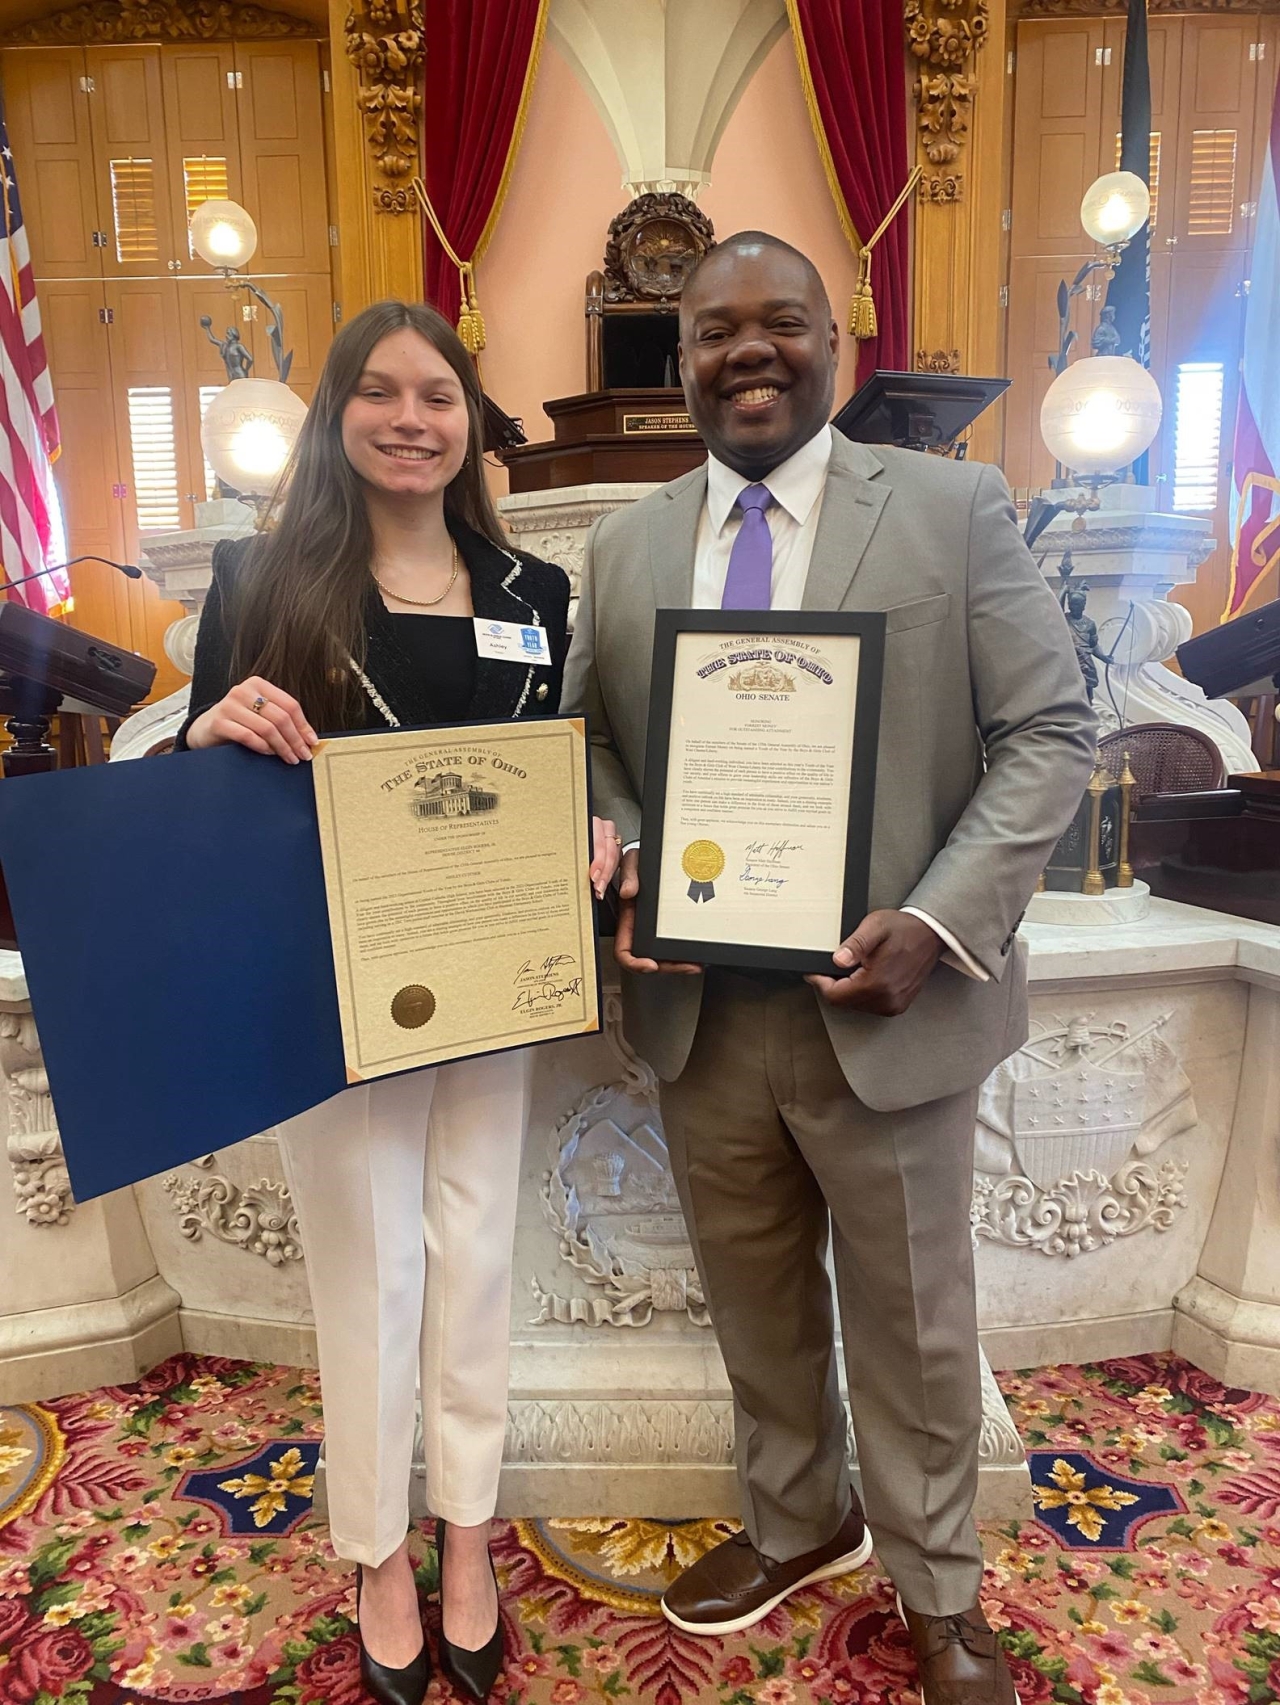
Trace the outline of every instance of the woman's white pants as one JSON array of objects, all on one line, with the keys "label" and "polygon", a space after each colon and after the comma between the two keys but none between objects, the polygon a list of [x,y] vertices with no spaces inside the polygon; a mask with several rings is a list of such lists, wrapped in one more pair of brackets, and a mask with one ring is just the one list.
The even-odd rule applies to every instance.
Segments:
[{"label": "woman's white pants", "polygon": [[303,1240],[316,1327],[324,1412],[330,1536],[337,1555],[374,1567],[391,1555],[406,1537],[416,1391],[420,1379],[428,1495],[433,1511],[459,1526],[484,1522],[495,1508],[506,1421],[512,1259],[521,1149],[528,1114],[529,1054],[518,1050],[356,1085],[278,1127],[280,1149]]}]

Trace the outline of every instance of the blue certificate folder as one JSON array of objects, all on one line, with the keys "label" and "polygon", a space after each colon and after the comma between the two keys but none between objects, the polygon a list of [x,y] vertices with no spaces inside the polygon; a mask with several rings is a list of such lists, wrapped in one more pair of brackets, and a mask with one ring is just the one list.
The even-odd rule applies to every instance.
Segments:
[{"label": "blue certificate folder", "polygon": [[229,746],[8,780],[0,784],[0,854],[74,1195],[82,1202],[251,1135],[344,1089],[344,1058],[310,765],[291,766]]}]

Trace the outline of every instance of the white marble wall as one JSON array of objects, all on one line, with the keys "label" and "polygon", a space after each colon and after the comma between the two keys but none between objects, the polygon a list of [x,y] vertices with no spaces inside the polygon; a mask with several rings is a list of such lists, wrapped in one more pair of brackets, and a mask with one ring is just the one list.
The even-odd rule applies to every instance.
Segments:
[{"label": "white marble wall", "polygon": [[[1145,922],[1090,930],[1028,926],[1036,1037],[987,1087],[979,1132],[974,1214],[983,1342],[996,1368],[1175,1348],[1224,1379],[1280,1392],[1280,930],[1157,901]],[[702,1305],[669,1177],[648,1075],[610,1036],[540,1048],[519,1218],[512,1322],[513,1372],[504,1507],[506,1511],[733,1509],[728,1385]],[[0,1066],[7,1075],[14,1213],[0,1215],[0,1401],[15,1401],[124,1378],[176,1347],[309,1364],[314,1357],[304,1261],[269,1133],[106,1200],[77,1207],[60,1188],[53,1118],[46,1099],[14,1121],[15,1097],[41,1091],[0,1036]],[[990,1379],[981,1496],[987,1514],[1014,1513],[1027,1493],[1020,1452]],[[0,1003],[22,1018],[21,970],[11,963]],[[1074,1132],[1070,1153],[1051,1154],[1055,1119]],[[31,1194],[33,1167],[49,1185]]]}]

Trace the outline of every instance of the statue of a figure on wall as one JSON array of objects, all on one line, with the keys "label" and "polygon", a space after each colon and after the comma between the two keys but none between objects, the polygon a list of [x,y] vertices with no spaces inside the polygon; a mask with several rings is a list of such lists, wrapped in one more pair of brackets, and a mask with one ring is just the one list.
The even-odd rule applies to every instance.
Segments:
[{"label": "statue of a figure on wall", "polygon": [[1105,652],[1100,648],[1097,625],[1086,613],[1088,584],[1082,582],[1070,586],[1064,594],[1063,607],[1087,690],[1088,700],[1092,703],[1099,684],[1099,676],[1095,660],[1108,664],[1114,661],[1113,655]]},{"label": "statue of a figure on wall", "polygon": [[1091,343],[1092,353],[1096,356],[1113,356],[1118,353],[1121,340],[1121,335],[1115,324],[1115,305],[1107,305],[1102,308],[1099,323],[1092,334]]},{"label": "statue of a figure on wall", "polygon": [[233,326],[228,328],[225,340],[220,340],[212,333],[212,316],[201,316],[200,323],[210,341],[219,352],[224,364],[229,382],[249,377],[254,358],[242,341],[238,330]]}]

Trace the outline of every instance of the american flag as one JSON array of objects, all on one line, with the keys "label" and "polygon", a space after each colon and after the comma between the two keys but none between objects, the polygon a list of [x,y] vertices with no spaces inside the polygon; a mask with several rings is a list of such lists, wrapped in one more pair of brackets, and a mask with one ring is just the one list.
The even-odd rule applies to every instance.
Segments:
[{"label": "american flag", "polygon": [[[59,428],[42,332],[28,241],[23,222],[13,158],[3,111],[0,105],[0,176],[4,191],[5,226],[0,241],[0,483],[0,559],[7,584],[4,596],[54,616],[70,606],[71,589],[66,569],[49,567],[66,561],[65,537],[51,467],[60,450]],[[31,573],[42,576],[18,588],[10,584]]]},{"label": "american flag", "polygon": [[1280,564],[1280,335],[1280,90],[1276,92],[1254,233],[1251,286],[1247,300],[1241,379],[1233,448],[1231,506],[1232,552],[1228,598],[1220,619],[1225,622],[1242,613],[1266,586],[1268,599],[1277,596],[1271,572]]}]

